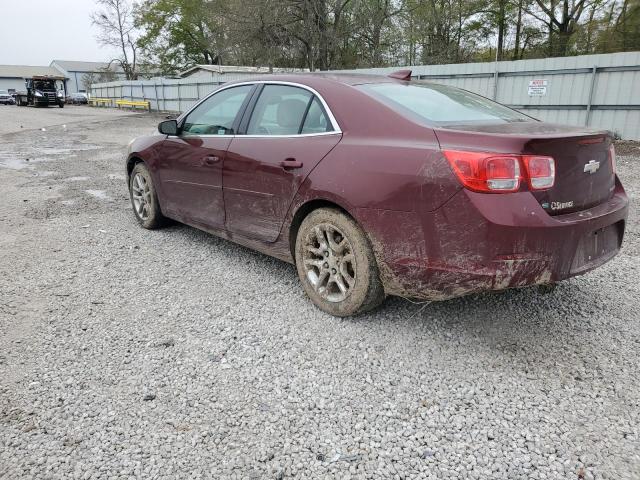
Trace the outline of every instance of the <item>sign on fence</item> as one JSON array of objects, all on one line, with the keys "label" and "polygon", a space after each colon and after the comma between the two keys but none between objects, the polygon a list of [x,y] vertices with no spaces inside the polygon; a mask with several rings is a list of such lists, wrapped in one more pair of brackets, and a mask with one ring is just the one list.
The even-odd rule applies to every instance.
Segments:
[{"label": "sign on fence", "polygon": [[536,79],[529,81],[528,90],[528,94],[530,97],[535,96],[545,96],[547,92],[548,81],[545,79]]}]

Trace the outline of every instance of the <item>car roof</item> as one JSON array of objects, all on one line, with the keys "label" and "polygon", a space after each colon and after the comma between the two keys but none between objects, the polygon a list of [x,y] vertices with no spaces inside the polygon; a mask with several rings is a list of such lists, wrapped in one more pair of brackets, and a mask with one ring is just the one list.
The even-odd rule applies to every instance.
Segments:
[{"label": "car roof", "polygon": [[274,82],[290,82],[310,86],[316,85],[323,80],[351,86],[363,84],[376,83],[406,83],[404,82],[387,76],[379,75],[351,73],[315,72],[311,73],[288,74],[268,75],[262,75],[228,83]]}]

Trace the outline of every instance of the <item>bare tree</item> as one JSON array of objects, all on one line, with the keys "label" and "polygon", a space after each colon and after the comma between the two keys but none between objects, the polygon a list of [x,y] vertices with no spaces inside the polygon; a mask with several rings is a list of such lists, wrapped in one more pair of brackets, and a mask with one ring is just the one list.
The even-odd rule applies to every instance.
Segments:
[{"label": "bare tree", "polygon": [[530,15],[548,25],[549,33],[549,43],[548,47],[549,55],[554,56],[563,56],[568,54],[569,50],[569,41],[571,37],[575,32],[578,26],[580,18],[585,10],[594,5],[601,5],[604,0],[535,0],[535,3],[543,13],[543,16],[532,10],[526,10]]},{"label": "bare tree", "polygon": [[91,89],[91,85],[95,83],[98,83],[96,77],[96,75],[92,72],[88,72],[83,75],[81,79],[82,85],[84,87],[85,91],[90,91]]},{"label": "bare tree", "polygon": [[100,9],[91,15],[92,23],[98,27],[100,32],[96,38],[101,45],[115,47],[121,52],[119,57],[111,60],[109,64],[115,63],[120,65],[128,80],[134,80],[138,78],[137,65],[137,38],[134,21],[133,8],[128,0],[95,0]]}]

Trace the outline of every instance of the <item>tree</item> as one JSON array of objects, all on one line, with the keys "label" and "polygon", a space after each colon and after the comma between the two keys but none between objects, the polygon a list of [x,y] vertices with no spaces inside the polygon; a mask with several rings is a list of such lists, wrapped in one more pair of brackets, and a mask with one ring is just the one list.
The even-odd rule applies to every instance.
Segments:
[{"label": "tree", "polygon": [[342,69],[391,65],[451,63],[500,59],[536,58],[545,56],[632,50],[640,48],[640,0],[142,0],[136,11],[136,26],[141,35],[137,44],[146,58],[163,71],[178,71],[199,63],[280,67],[306,67],[312,70]]},{"label": "tree", "polygon": [[624,0],[620,3],[614,2],[606,19],[602,21],[599,29],[599,34],[595,46],[596,51],[610,52],[636,50],[640,50],[640,0]]},{"label": "tree", "polygon": [[539,19],[547,25],[549,34],[548,49],[549,56],[566,56],[569,52],[570,40],[572,35],[576,32],[580,19],[585,10],[595,4],[601,4],[603,0],[534,0],[535,4],[541,11],[541,13],[531,9],[527,12],[535,18]]},{"label": "tree", "polygon": [[[404,8],[402,3],[392,0],[360,0],[355,2],[348,18],[347,30],[353,33],[353,42],[347,42],[343,54],[351,61],[362,67],[384,66],[395,61],[397,56],[397,49],[402,39],[402,32],[397,21]],[[350,44],[353,48],[349,49]]]},{"label": "tree", "polygon": [[99,83],[96,78],[96,75],[92,72],[87,72],[81,77],[81,81],[82,85],[86,91],[90,91],[91,89],[91,85],[97,83]]},{"label": "tree", "polygon": [[138,47],[132,7],[128,0],[95,0],[100,9],[91,15],[92,24],[96,25],[100,32],[96,38],[101,45],[116,47],[120,52],[120,56],[111,60],[109,64],[116,63],[122,68],[128,80],[134,80],[138,78],[137,65],[137,55]]}]

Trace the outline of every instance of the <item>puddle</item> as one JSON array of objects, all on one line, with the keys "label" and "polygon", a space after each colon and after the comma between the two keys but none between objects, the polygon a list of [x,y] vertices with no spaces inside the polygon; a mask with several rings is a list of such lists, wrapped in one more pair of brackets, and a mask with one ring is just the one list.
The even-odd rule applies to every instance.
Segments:
[{"label": "puddle", "polygon": [[16,157],[14,153],[6,153],[0,152],[0,167],[2,167],[14,170],[20,170],[28,168],[33,168],[33,165],[39,163],[43,162],[47,160],[46,158],[34,158],[26,157],[30,159]]},{"label": "puddle", "polygon": [[6,168],[14,170],[20,170],[29,168],[34,164],[48,161],[60,156],[74,157],[78,155],[71,152],[99,150],[101,146],[89,144],[81,144],[63,148],[57,145],[31,146],[26,147],[15,144],[4,144],[2,147],[4,151],[0,151],[0,168]]},{"label": "puddle", "polygon": [[113,199],[109,196],[107,194],[104,190],[85,190],[85,192],[92,196],[101,200],[108,201],[113,201]]},{"label": "puddle", "polygon": [[42,170],[42,171],[35,172],[34,171],[33,176],[38,177],[38,176],[42,177],[46,177],[54,175],[56,175],[58,172],[46,170]]},{"label": "puddle", "polygon": [[85,144],[75,145],[71,147],[62,148],[58,147],[50,146],[35,147],[35,150],[45,155],[62,155],[67,154],[78,151],[87,151],[100,149],[101,147],[97,145]]},{"label": "puddle", "polygon": [[69,149],[60,148],[46,147],[42,147],[40,148],[36,148],[37,151],[46,155],[60,155],[71,152],[73,150]]}]

